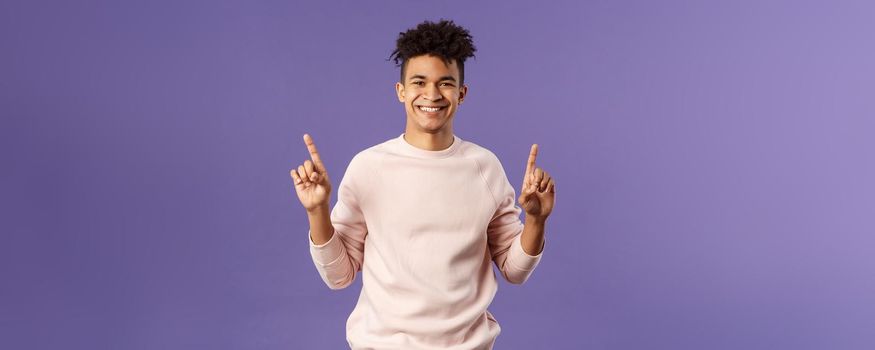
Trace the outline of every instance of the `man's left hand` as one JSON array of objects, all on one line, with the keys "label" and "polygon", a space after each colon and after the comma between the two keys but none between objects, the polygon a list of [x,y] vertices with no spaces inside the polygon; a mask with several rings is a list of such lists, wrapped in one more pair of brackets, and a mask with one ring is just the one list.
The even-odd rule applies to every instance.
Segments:
[{"label": "man's left hand", "polygon": [[536,219],[545,220],[550,214],[554,206],[555,198],[555,186],[553,178],[545,171],[541,168],[537,167],[535,163],[538,151],[538,145],[533,143],[528,160],[522,187],[518,200],[519,204],[524,210],[526,215]]}]

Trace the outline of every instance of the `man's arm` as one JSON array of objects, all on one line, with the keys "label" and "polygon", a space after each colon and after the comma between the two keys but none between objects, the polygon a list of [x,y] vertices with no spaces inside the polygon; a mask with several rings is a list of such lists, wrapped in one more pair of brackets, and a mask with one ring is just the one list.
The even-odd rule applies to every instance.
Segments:
[{"label": "man's arm", "polygon": [[[507,281],[514,284],[522,284],[527,280],[539,263],[545,244],[545,228],[546,220],[553,208],[553,180],[541,169],[534,164],[538,146],[533,145],[518,202],[521,206],[515,206],[514,190],[508,182],[500,163],[496,161],[492,166],[486,166],[486,181],[496,184],[495,198],[499,199],[498,208],[487,229],[492,258]],[[525,209],[525,223],[520,222],[521,209]]]},{"label": "man's arm", "polygon": [[534,256],[541,254],[543,250],[545,240],[544,238],[546,217],[540,218],[531,216],[527,214],[525,218],[524,226],[521,238],[521,244],[524,251],[528,254]]},{"label": "man's arm", "polygon": [[524,227],[521,239],[521,243],[525,252],[530,255],[539,255],[543,249],[546,218],[551,214],[555,201],[555,186],[554,181],[548,173],[535,165],[539,145],[533,144],[530,151],[520,196],[518,201],[526,214]]},{"label": "man's arm", "polygon": [[320,205],[312,210],[307,210],[307,214],[310,228],[310,238],[314,245],[323,245],[331,239],[334,233],[334,229],[330,220],[330,213],[328,204],[326,202],[324,205]]},{"label": "man's arm", "polygon": [[321,277],[330,289],[341,289],[351,284],[361,266],[363,259],[365,229],[364,218],[359,207],[352,181],[353,176],[348,168],[338,192],[338,200],[333,215],[329,210],[328,200],[331,192],[331,184],[326,170],[312,139],[308,134],[303,136],[312,160],[307,160],[300,166],[290,172],[295,184],[295,189],[300,201],[306,210],[310,227],[309,237],[311,257]]}]

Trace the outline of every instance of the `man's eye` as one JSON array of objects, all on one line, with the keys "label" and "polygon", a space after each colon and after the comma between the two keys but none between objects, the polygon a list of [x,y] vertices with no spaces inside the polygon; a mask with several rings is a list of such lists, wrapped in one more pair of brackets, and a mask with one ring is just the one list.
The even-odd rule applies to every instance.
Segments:
[{"label": "man's eye", "polygon": [[424,82],[420,81],[416,81],[411,84],[418,85],[424,85]]},{"label": "man's eye", "polygon": [[450,83],[443,83],[440,85],[445,86],[454,86]]}]

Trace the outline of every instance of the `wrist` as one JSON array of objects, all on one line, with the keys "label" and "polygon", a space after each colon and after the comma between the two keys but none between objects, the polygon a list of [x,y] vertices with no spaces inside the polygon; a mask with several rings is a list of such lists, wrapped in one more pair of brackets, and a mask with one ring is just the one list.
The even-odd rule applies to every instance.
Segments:
[{"label": "wrist", "polygon": [[525,218],[526,222],[532,221],[534,223],[541,224],[545,224],[548,216],[546,215],[542,216],[538,216],[526,213]]},{"label": "wrist", "polygon": [[318,205],[312,208],[307,208],[306,211],[309,217],[310,216],[316,216],[328,213],[329,209],[328,207],[328,203],[327,202]]}]

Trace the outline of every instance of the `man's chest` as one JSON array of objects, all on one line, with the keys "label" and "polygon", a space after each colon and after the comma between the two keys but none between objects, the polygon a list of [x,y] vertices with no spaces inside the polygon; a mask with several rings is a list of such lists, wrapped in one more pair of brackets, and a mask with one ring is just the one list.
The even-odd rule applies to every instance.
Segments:
[{"label": "man's chest", "polygon": [[366,216],[377,219],[385,225],[391,225],[393,229],[410,232],[437,232],[484,231],[496,209],[496,203],[485,181],[473,163],[456,163],[451,166],[427,163],[421,166],[394,167],[395,171],[377,172],[374,178],[376,193],[371,193],[364,211]]}]

